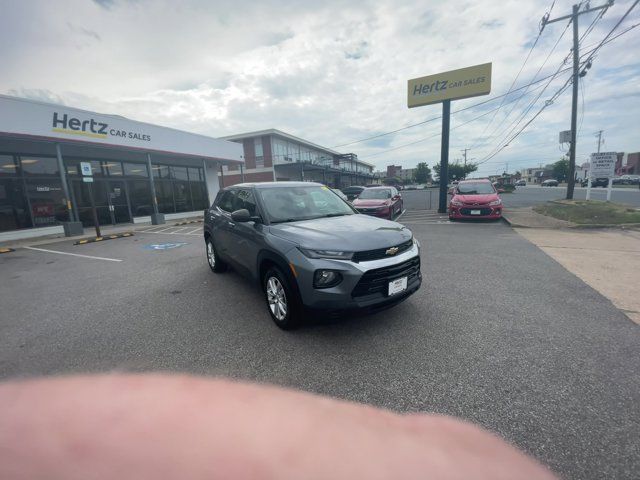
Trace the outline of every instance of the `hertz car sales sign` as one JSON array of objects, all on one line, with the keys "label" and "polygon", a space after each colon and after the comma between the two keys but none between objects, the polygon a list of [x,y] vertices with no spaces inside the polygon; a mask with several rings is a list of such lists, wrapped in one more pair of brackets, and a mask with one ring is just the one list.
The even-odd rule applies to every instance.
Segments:
[{"label": "hertz car sales sign", "polygon": [[491,80],[492,62],[414,79],[408,80],[408,107],[410,108],[439,103],[445,100],[460,99],[489,94],[491,90]]}]

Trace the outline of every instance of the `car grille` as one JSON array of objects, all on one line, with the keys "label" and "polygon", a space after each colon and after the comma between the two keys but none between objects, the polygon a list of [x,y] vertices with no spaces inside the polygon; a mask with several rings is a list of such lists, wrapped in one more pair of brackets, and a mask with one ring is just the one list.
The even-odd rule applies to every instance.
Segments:
[{"label": "car grille", "polygon": [[[357,252],[355,252],[352,260],[355,262],[369,261],[381,259],[386,258],[392,257],[385,252],[391,247],[386,247],[386,248]],[[394,254],[396,255],[400,254],[410,249],[413,244],[413,239],[395,246],[399,250]]]},{"label": "car grille", "polygon": [[365,272],[358,283],[352,291],[352,297],[360,297],[378,293],[387,294],[389,281],[406,276],[409,285],[419,274],[420,270],[420,257],[415,257],[402,263]]},{"label": "car grille", "polygon": [[461,208],[460,211],[462,215],[467,215],[471,216],[471,211],[474,210],[480,210],[480,215],[472,215],[475,216],[483,216],[490,215],[493,209],[489,208]]}]

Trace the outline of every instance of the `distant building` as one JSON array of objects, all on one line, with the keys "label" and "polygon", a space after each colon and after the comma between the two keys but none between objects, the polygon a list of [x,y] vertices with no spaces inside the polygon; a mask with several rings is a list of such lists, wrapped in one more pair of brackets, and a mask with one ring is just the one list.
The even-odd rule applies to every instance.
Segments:
[{"label": "distant building", "polygon": [[525,168],[521,170],[521,179],[524,179],[528,183],[541,183],[544,176],[545,168]]},{"label": "distant building", "polygon": [[631,153],[625,154],[626,158],[624,163],[621,167],[621,174],[627,174],[640,175],[640,151],[635,153]]},{"label": "distant building", "polygon": [[396,177],[401,178],[402,166],[390,165],[387,168],[386,174],[386,178],[392,178]]},{"label": "distant building", "polygon": [[335,188],[341,188],[351,185],[367,185],[380,182],[373,172],[374,166],[358,159],[357,155],[352,153],[343,154],[328,148],[320,146],[276,129],[259,131],[228,136],[223,139],[242,144],[243,150],[244,166],[231,165],[223,167],[218,175],[222,187],[247,182],[284,181],[288,180],[320,182]]}]

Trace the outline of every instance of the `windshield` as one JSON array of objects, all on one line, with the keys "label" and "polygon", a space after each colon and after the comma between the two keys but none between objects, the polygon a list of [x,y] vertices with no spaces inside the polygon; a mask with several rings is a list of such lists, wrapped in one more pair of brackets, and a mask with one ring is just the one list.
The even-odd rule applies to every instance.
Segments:
[{"label": "windshield", "polygon": [[462,183],[457,186],[457,190],[459,194],[465,195],[482,194],[488,194],[495,193],[495,190],[491,184],[484,182],[480,182],[476,183]]},{"label": "windshield", "polygon": [[265,211],[271,223],[286,222],[333,216],[351,215],[355,213],[351,207],[327,187],[321,186],[305,186],[286,188],[278,187],[259,189],[257,191],[262,200]]},{"label": "windshield", "polygon": [[391,198],[391,189],[364,189],[358,198],[361,199],[387,199]]}]

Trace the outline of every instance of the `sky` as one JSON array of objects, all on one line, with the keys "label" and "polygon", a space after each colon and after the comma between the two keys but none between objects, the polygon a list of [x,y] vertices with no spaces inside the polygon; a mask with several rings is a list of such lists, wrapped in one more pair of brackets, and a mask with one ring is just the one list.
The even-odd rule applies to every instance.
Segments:
[{"label": "sky", "polygon": [[[344,153],[354,153],[380,170],[391,164],[412,168],[419,162],[439,163],[441,119],[365,141],[361,140],[440,116],[441,104],[407,109],[407,79],[488,62],[494,64],[491,95],[452,102],[452,111],[472,107],[451,116],[450,162],[462,158],[462,149],[468,148],[467,161],[480,162],[477,177],[555,162],[568,151],[568,144],[559,145],[558,132],[570,129],[571,87],[558,97],[514,140],[509,141],[569,79],[569,71],[499,98],[508,91],[555,73],[570,53],[573,31],[565,20],[547,25],[539,36],[540,19],[550,9],[552,0],[347,1],[205,0],[94,0],[76,1],[0,0],[0,57],[2,61],[0,93],[48,101],[217,137],[271,128],[275,128]],[[602,151],[640,152],[640,28],[636,28],[601,48],[579,85],[577,163],[582,164],[597,147],[596,131],[604,130]],[[581,41],[581,53],[596,47],[634,1],[617,0]],[[572,0],[555,0],[550,19],[570,13]],[[637,6],[613,35],[640,21],[640,10]],[[598,14],[590,13],[579,16],[580,34],[584,33]],[[605,3],[592,0],[591,7]]]}]

